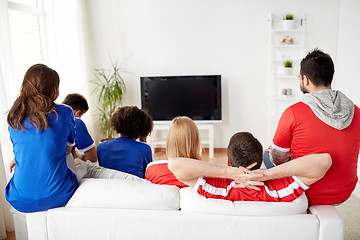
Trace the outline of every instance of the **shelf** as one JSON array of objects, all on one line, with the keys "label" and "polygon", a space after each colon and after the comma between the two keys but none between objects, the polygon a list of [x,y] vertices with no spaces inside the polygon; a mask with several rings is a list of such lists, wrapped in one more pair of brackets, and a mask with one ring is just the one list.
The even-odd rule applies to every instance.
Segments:
[{"label": "shelf", "polygon": [[[271,62],[275,64],[283,64],[283,62],[287,59],[282,60],[276,59],[278,60],[272,60]],[[293,66],[296,65],[295,63],[302,61],[298,59],[295,59],[294,58],[293,63],[294,61]]]},{"label": "shelf", "polygon": [[304,48],[304,45],[302,44],[285,44],[283,45],[271,45],[272,48],[285,48],[283,49],[290,48]]},{"label": "shelf", "polygon": [[281,101],[289,101],[300,100],[301,97],[298,95],[276,95],[268,97],[272,100]]},{"label": "shelf", "polygon": [[274,78],[281,79],[279,78],[284,79],[293,80],[298,78],[298,76],[296,75],[271,75],[271,79],[272,78],[276,79]]},{"label": "shelf", "polygon": [[305,30],[301,28],[299,29],[291,29],[287,30],[283,29],[274,29],[270,31],[273,33],[303,33],[304,31]]},{"label": "shelf", "polygon": [[[301,100],[302,95],[299,89],[298,73],[300,68],[300,63],[305,53],[307,41],[306,24],[306,15],[304,14],[300,18],[300,14],[296,14],[294,29],[283,29],[283,17],[278,14],[269,14],[268,27],[268,32],[269,36],[268,41],[269,65],[269,69],[267,77],[268,81],[267,105],[268,129],[268,137],[270,140],[275,131],[277,123],[283,111],[289,106]],[[288,59],[293,60],[293,67],[292,71],[286,71],[284,68],[284,61]],[[290,43],[291,38],[293,40],[293,44],[285,44],[284,42]],[[290,93],[291,91],[292,95],[284,95],[281,93]]]}]

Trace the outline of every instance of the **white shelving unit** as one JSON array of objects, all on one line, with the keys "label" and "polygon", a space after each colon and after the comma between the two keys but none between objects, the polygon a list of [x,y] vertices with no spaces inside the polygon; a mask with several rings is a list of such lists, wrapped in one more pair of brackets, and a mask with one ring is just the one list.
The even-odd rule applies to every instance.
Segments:
[{"label": "white shelving unit", "polygon": [[[299,101],[302,94],[300,90],[298,76],[300,67],[300,61],[304,56],[306,48],[306,19],[305,14],[301,15],[294,14],[295,24],[293,29],[284,29],[282,24],[283,22],[283,15],[269,14],[268,23],[269,30],[268,51],[269,60],[268,83],[268,139],[271,141],[279,119],[282,113],[286,108],[294,103]],[[286,75],[284,72],[283,62],[286,60],[293,60],[293,71],[291,75]],[[292,44],[286,44],[281,41],[287,37],[293,40]],[[283,94],[290,92],[292,93],[288,95]]]},{"label": "white shelving unit", "polygon": [[[166,147],[166,140],[168,129],[169,131],[170,124],[155,124],[153,130],[152,135],[149,137],[148,142],[152,149],[159,146],[164,147]],[[214,157],[214,125],[212,124],[197,124],[197,126],[199,130],[201,138],[201,144],[209,147],[209,157],[212,158]],[[203,134],[204,131],[208,132],[206,133],[208,134]]]}]

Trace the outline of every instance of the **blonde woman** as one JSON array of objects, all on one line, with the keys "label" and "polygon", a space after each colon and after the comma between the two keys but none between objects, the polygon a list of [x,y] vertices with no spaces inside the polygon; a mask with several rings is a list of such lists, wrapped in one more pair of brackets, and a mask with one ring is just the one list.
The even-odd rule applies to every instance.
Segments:
[{"label": "blonde woman", "polygon": [[[201,152],[202,152],[199,132],[197,127],[193,120],[185,116],[181,116],[173,119],[167,136],[166,153],[169,160],[179,160],[184,162],[186,166],[188,161],[195,162],[196,166],[195,168],[189,168],[187,172],[188,176],[196,178],[202,176],[236,179],[245,187],[258,189],[255,185],[262,185],[262,182],[245,182],[253,179],[247,173],[251,172],[247,168],[241,167],[225,167],[216,165],[205,161],[201,161]],[[161,161],[156,161],[148,164],[145,175],[145,179],[157,184],[174,185],[178,186],[180,188],[190,186],[183,182],[188,182],[188,178],[186,181],[179,181],[169,169],[167,160],[163,160]],[[253,166],[252,164],[249,168]]]},{"label": "blonde woman", "polygon": [[[181,116],[173,119],[170,127],[168,133],[166,147],[166,154],[168,158],[189,158],[199,160],[201,160],[201,146],[199,132],[197,127],[193,120],[185,116]],[[157,184],[175,185],[181,188],[184,187],[189,186],[179,181],[168,168],[168,160],[162,160],[160,161],[155,161],[148,164],[145,175],[145,179]]]}]

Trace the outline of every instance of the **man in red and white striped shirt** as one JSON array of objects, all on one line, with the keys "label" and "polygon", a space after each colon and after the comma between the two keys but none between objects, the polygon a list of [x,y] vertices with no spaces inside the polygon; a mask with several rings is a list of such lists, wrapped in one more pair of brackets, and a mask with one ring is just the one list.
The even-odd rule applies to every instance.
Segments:
[{"label": "man in red and white striped shirt", "polygon": [[[233,201],[257,201],[280,202],[288,202],[292,201],[301,195],[310,185],[323,177],[331,165],[331,158],[329,154],[315,154],[302,157],[283,164],[270,169],[259,169],[254,171],[250,171],[251,168],[259,168],[262,162],[263,149],[260,142],[250,133],[242,132],[234,135],[229,142],[228,151],[228,159],[231,167],[224,167],[201,161],[185,158],[169,158],[169,168],[179,180],[194,188],[198,193],[206,197],[211,198],[225,199]],[[259,185],[258,183],[250,181],[264,181],[262,186],[257,187],[251,184]]]}]

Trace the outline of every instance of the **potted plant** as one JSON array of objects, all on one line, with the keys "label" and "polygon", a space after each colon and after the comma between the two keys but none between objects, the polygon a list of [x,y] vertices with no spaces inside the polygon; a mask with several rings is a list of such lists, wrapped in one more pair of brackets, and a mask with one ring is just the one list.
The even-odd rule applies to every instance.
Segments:
[{"label": "potted plant", "polygon": [[96,89],[99,94],[98,99],[99,103],[98,110],[98,126],[105,139],[102,140],[108,140],[114,138],[115,132],[111,127],[111,117],[117,108],[121,106],[124,95],[126,89],[124,81],[121,75],[122,72],[120,67],[117,62],[110,64],[112,65],[111,69],[95,68],[94,73],[95,78],[92,82],[96,85],[94,92]]},{"label": "potted plant", "polygon": [[291,60],[286,60],[282,63],[284,63],[284,74],[287,75],[292,75],[293,70],[292,65],[293,65],[293,61]]},{"label": "potted plant", "polygon": [[289,30],[294,29],[295,24],[294,17],[292,14],[286,14],[284,18],[283,19],[283,26],[284,30]]}]

